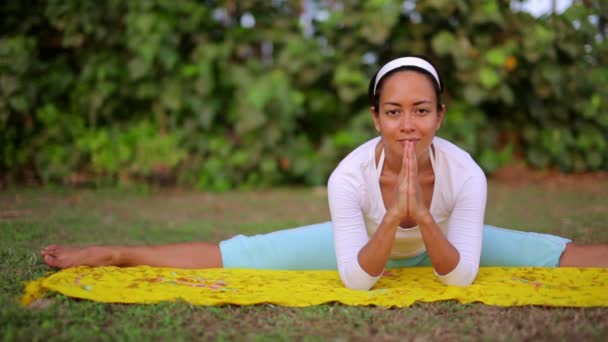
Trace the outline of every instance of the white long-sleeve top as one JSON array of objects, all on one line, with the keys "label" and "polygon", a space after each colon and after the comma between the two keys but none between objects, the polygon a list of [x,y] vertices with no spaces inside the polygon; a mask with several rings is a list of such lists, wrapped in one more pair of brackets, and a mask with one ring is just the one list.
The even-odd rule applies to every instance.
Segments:
[{"label": "white long-sleeve top", "polygon": [[[434,150],[430,148],[431,160],[435,175],[435,182],[430,209],[430,213],[451,244],[457,249],[460,255],[460,261],[454,270],[444,275],[436,274],[442,282],[448,285],[466,286],[472,283],[478,273],[481,250],[487,190],[485,174],[468,153],[446,140],[435,136],[432,143]],[[368,290],[377,282],[380,276],[374,277],[362,269],[358,261],[358,253],[376,231],[386,213],[380,187],[379,180],[383,165],[383,155],[376,166],[375,149],[381,138],[377,137],[360,146],[343,159],[331,175],[328,182],[328,196],[338,268],[342,281],[348,288]],[[392,259],[413,257],[422,253],[426,250],[419,227],[405,228],[398,227],[396,233],[395,240],[391,252]]]}]

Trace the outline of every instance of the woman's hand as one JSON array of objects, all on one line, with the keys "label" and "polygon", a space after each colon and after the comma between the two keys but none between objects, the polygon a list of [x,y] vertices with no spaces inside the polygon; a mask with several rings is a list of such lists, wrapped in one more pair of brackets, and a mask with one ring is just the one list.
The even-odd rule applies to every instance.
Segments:
[{"label": "woman's hand", "polygon": [[399,222],[406,221],[412,221],[417,224],[422,220],[428,217],[429,212],[424,203],[422,192],[418,177],[418,164],[415,152],[415,143],[407,141],[404,145],[401,169],[397,181],[393,203],[391,207],[390,214],[398,219]]},{"label": "woman's hand", "polygon": [[409,186],[408,181],[408,176],[406,156],[407,148],[409,141],[404,145],[402,163],[400,172],[397,178],[397,181],[395,185],[395,191],[392,204],[387,213],[393,218],[399,222],[405,220],[409,217],[408,208],[408,190]]},{"label": "woman's hand", "polygon": [[429,215],[429,211],[426,207],[424,202],[423,195],[418,176],[418,164],[415,149],[415,143],[407,141],[405,145],[405,149],[403,159],[405,161],[402,170],[405,168],[407,176],[407,206],[408,204],[407,213],[408,217],[417,223],[424,219]]}]

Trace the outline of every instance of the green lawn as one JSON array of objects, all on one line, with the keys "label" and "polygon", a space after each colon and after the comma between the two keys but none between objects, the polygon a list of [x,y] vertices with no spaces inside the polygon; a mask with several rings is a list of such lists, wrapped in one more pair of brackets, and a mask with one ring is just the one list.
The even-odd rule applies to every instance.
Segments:
[{"label": "green lawn", "polygon": [[[16,302],[23,289],[23,283],[53,271],[42,263],[38,250],[47,244],[58,242],[77,245],[107,243],[134,244],[150,244],[199,240],[219,241],[238,233],[252,234],[327,220],[328,214],[324,190],[282,190],[213,194],[184,191],[141,191],[54,189],[9,189],[0,194],[0,336],[4,341],[27,340],[142,340],[189,340],[194,338],[216,340],[302,339],[309,340],[402,340],[406,339],[515,340],[606,340],[608,336],[608,308],[568,308],[524,307],[506,308],[475,304],[463,305],[453,302],[419,304],[403,309],[389,309],[370,307],[348,307],[337,303],[305,308],[285,308],[272,305],[209,307],[196,307],[183,302],[152,305],[101,304],[52,295],[25,309]],[[593,181],[512,185],[490,182],[486,222],[495,225],[557,234],[583,242],[608,242],[608,181]]]}]

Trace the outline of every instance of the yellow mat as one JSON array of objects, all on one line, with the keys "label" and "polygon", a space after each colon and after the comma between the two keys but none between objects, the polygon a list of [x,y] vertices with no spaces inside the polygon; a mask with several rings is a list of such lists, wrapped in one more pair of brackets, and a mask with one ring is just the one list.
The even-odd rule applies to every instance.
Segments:
[{"label": "yellow mat", "polygon": [[446,286],[438,281],[431,268],[406,268],[387,271],[371,291],[358,291],[344,288],[336,271],[281,271],[230,269],[213,269],[191,270],[144,267],[119,268],[115,267],[78,267],[60,271],[47,277],[30,282],[22,299],[22,304],[27,304],[42,296],[48,291],[55,291],[71,297],[87,299],[99,302],[122,303],[154,303],[165,301],[181,300],[197,305],[213,306],[226,304],[249,305],[263,303],[300,307],[332,302],[338,302],[348,305],[373,305],[387,307],[407,307],[416,302],[430,302],[444,300],[456,300],[462,303],[480,302],[491,305],[507,306],[536,305],[581,307],[608,306],[608,269],[588,268],[482,268],[474,284],[467,287]]}]

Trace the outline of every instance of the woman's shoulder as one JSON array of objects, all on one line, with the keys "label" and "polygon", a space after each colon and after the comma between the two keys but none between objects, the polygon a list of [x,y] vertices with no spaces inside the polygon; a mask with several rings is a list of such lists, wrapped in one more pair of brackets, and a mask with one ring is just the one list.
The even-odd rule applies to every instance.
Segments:
[{"label": "woman's shoulder", "polygon": [[440,160],[439,167],[447,168],[453,173],[458,175],[462,180],[464,173],[473,176],[481,176],[485,178],[485,174],[481,168],[468,152],[451,142],[439,137],[435,137],[432,144],[435,146],[436,160]]},{"label": "woman's shoulder", "polygon": [[373,152],[376,146],[380,139],[380,137],[376,137],[367,141],[359,146],[351,152],[345,157],[341,161],[336,168],[336,170],[343,168],[349,168],[355,165],[367,164],[373,162]]},{"label": "woman's shoulder", "polygon": [[341,178],[346,177],[350,179],[363,179],[366,175],[374,170],[374,154],[375,148],[381,137],[376,137],[360,145],[345,157],[344,157],[331,174],[330,178]]}]

